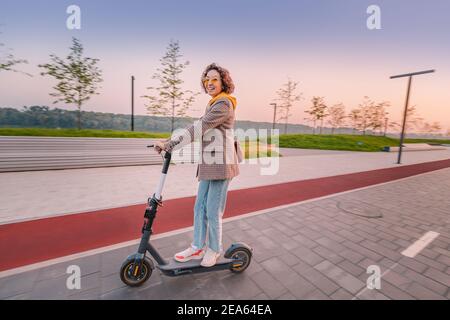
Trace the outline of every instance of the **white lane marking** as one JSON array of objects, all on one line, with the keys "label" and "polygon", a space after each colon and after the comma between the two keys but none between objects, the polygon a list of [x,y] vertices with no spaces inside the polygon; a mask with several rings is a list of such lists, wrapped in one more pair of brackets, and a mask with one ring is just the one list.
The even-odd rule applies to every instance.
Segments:
[{"label": "white lane marking", "polygon": [[[436,238],[441,234],[433,231],[428,231],[430,232],[425,233],[422,237],[408,247],[408,248],[400,253],[408,257],[413,258],[424,248]],[[351,300],[356,300],[360,296],[368,290],[371,290],[366,286],[359,291]],[[400,264],[397,262],[381,274],[380,278],[382,279],[388,273]],[[440,226],[437,230],[441,230]]]},{"label": "white lane marking", "polygon": [[433,231],[429,231],[407,248],[403,251],[402,250],[401,254],[410,258],[413,258],[422,250],[435,239],[441,234]]}]

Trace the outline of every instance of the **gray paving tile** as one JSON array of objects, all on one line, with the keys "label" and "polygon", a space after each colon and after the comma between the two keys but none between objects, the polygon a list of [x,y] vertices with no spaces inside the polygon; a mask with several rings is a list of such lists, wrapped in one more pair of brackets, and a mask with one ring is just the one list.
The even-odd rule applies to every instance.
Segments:
[{"label": "gray paving tile", "polygon": [[311,250],[311,249],[301,246],[300,246],[290,251],[295,255],[301,260],[307,263],[312,266],[313,266],[319,263],[324,260],[324,258]]},{"label": "gray paving tile", "polygon": [[337,264],[345,259],[333,251],[330,250],[322,246],[318,246],[313,249],[312,250],[319,255],[323,257],[323,258],[332,262],[335,264]]},{"label": "gray paving tile", "polygon": [[[229,300],[234,299],[231,293],[229,288],[225,285],[221,278],[217,275],[212,272],[210,277],[205,277],[196,280],[199,293],[196,296],[200,299],[218,299]],[[207,274],[202,275],[205,276]]]},{"label": "gray paving tile", "polygon": [[357,298],[360,300],[389,300],[391,299],[379,291],[381,290],[373,289],[366,289],[368,290],[364,290],[361,294],[357,295]]},{"label": "gray paving tile", "polygon": [[407,292],[414,297],[420,300],[446,300],[446,298],[424,287],[417,283],[414,282],[408,287]]},{"label": "gray paving tile", "polygon": [[126,287],[126,286],[120,279],[119,271],[115,273],[105,276],[100,278],[100,293],[105,294],[111,291]]},{"label": "gray paving tile", "polygon": [[319,264],[314,267],[314,268],[322,273],[335,282],[340,286],[348,291],[353,294],[356,294],[361,288],[365,287],[365,283],[353,276],[349,274],[329,261],[324,261]]},{"label": "gray paving tile", "polygon": [[240,274],[236,274],[230,273],[227,277],[222,280],[223,285],[227,288],[231,295],[236,299],[250,299],[263,292],[263,291],[252,279],[248,274],[244,273]]},{"label": "gray paving tile", "polygon": [[301,299],[306,295],[311,292],[315,290],[315,287],[305,279],[297,274],[294,270],[276,258],[271,259],[267,260],[262,263],[263,268],[266,270],[278,281],[292,293],[296,298]]},{"label": "gray paving tile", "polygon": [[296,248],[300,244],[304,247],[310,248],[311,249],[319,245],[317,242],[310,239],[303,235],[299,234],[296,235],[291,238],[296,241],[296,245],[295,247],[294,245],[292,249]]},{"label": "gray paving tile", "polygon": [[394,251],[399,252],[400,246],[396,244],[389,240],[383,239],[382,240],[378,242],[378,244],[389,249]]},{"label": "gray paving tile", "polygon": [[383,256],[358,244],[354,243],[350,241],[346,241],[342,244],[347,247],[351,250],[356,252],[362,255],[375,261],[378,261],[382,259],[384,257]]},{"label": "gray paving tile", "polygon": [[448,288],[450,288],[450,276],[440,271],[433,268],[428,268],[424,275],[442,284]]},{"label": "gray paving tile", "polygon": [[414,259],[430,267],[442,272],[442,271],[445,272],[445,270],[448,265],[445,264],[436,260],[432,259],[429,258],[420,254],[419,254],[415,256]]},{"label": "gray paving tile", "polygon": [[266,295],[272,299],[278,298],[282,295],[287,292],[287,289],[269,273],[265,269],[255,274],[251,274],[250,276],[254,281],[263,291]]},{"label": "gray paving tile", "polygon": [[319,290],[316,290],[310,293],[309,293],[305,296],[304,297],[305,300],[330,300],[331,298]]},{"label": "gray paving tile", "polygon": [[278,298],[276,299],[279,300],[297,300],[297,299],[292,293],[288,292],[284,294]]},{"label": "gray paving tile", "polygon": [[329,295],[339,289],[338,285],[320,272],[311,267],[306,267],[300,264],[292,268],[300,275],[306,279],[323,292],[327,295]]},{"label": "gray paving tile", "polygon": [[252,300],[271,300],[270,297],[268,297],[265,293],[261,293],[251,299]]},{"label": "gray paving tile", "polygon": [[[352,231],[346,229],[342,229],[337,232],[337,234],[348,240],[353,241],[351,242],[357,243],[363,241],[365,238],[355,234],[350,226],[348,229],[351,229]],[[339,222],[333,222],[336,224]]]},{"label": "gray paving tile", "polygon": [[72,300],[99,300],[100,298],[100,291],[98,287],[89,290],[78,292],[74,294],[68,296],[67,299]]},{"label": "gray paving tile", "polygon": [[105,293],[100,294],[99,299],[104,300],[137,300],[138,298],[137,291],[133,288],[126,287],[122,287],[107,292]]},{"label": "gray paving tile", "polygon": [[69,290],[67,287],[67,276],[62,277],[49,279],[36,282],[30,294],[30,299],[34,300],[38,299],[39,300],[45,300],[66,299],[69,295],[74,293],[76,289]]},{"label": "gray paving tile", "polygon": [[330,298],[334,300],[352,300],[354,296],[350,293],[344,289],[343,290],[342,288],[338,290],[331,295]]},{"label": "gray paving tile", "polygon": [[348,260],[344,260],[338,264],[338,266],[347,272],[356,277],[358,277],[362,274],[366,272],[366,269],[364,269]]},{"label": "gray paving tile", "polygon": [[415,298],[406,292],[398,288],[386,281],[385,282],[382,278],[381,283],[381,287],[380,292],[387,297],[394,300],[415,300]]},{"label": "gray paving tile", "polygon": [[[436,260],[436,261],[441,263],[447,266],[450,266],[450,257],[443,255],[439,255]],[[432,257],[429,258],[433,259]],[[423,252],[420,253],[423,254]]]},{"label": "gray paving tile", "polygon": [[38,278],[39,270],[31,271],[14,275],[9,277],[1,278],[0,281],[0,299],[3,299],[21,294],[30,292]]},{"label": "gray paving tile", "polygon": [[30,294],[28,293],[25,293],[17,295],[7,297],[5,298],[1,298],[4,300],[29,300],[30,298]]},{"label": "gray paving tile", "polygon": [[428,267],[427,265],[420,262],[412,258],[411,258],[403,256],[402,257],[398,262],[398,263],[415,271],[419,273],[421,273],[425,271]]},{"label": "gray paving tile", "polygon": [[382,246],[377,243],[374,243],[370,241],[366,240],[365,240],[358,244],[381,255],[395,261],[399,260],[402,256],[400,253]]}]

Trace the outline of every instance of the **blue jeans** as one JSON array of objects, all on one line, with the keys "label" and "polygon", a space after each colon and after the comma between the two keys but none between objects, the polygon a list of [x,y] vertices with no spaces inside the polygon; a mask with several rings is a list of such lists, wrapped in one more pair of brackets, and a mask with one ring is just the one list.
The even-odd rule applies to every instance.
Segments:
[{"label": "blue jeans", "polygon": [[208,233],[208,247],[219,254],[222,250],[222,218],[225,208],[228,187],[230,182],[229,178],[224,180],[200,180],[198,191],[194,209],[194,239],[192,245],[195,249],[199,249],[205,247],[206,236]]}]

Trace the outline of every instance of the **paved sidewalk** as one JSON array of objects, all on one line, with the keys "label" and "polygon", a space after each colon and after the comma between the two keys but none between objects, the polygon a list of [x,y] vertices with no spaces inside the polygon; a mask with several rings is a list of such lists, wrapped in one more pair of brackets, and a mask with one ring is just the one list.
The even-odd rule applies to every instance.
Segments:
[{"label": "paved sidewalk", "polygon": [[[294,205],[287,208],[274,210],[224,223],[224,241],[225,247],[235,241],[245,241],[254,248],[254,258],[248,270],[238,275],[225,271],[172,278],[162,276],[157,269],[146,284],[139,288],[127,288],[120,282],[118,271],[124,258],[137,249],[135,245],[62,263],[0,279],[0,298],[5,299],[355,299],[450,299],[450,169],[443,169],[401,180],[327,198]],[[154,244],[166,258],[188,245],[192,237],[191,231],[154,240]],[[429,231],[439,232],[439,236],[414,258],[405,257],[400,253]],[[69,265],[80,265],[82,276],[80,290],[68,290],[66,286],[67,275],[66,270]],[[365,272],[370,265],[378,265],[382,272],[381,289],[368,290],[365,284],[369,275]]]},{"label": "paved sidewalk", "polygon": [[[90,211],[100,209],[119,207],[135,204],[142,204],[155,189],[159,179],[161,166],[136,166],[130,167],[101,168],[9,173],[0,173],[0,224],[64,214]],[[290,153],[298,154],[279,158],[279,172],[275,175],[261,175],[261,167],[267,167],[267,157],[264,163],[254,164],[245,163],[241,165],[241,174],[231,182],[230,189],[233,190],[272,184],[358,172],[391,167],[396,167],[397,153],[371,152],[353,152],[321,150],[295,150]],[[195,179],[196,165],[192,164],[171,165],[163,194],[165,199],[171,199],[196,195],[198,181]],[[405,152],[402,157],[403,165],[413,164],[450,158],[450,148],[447,150],[419,152]]]}]

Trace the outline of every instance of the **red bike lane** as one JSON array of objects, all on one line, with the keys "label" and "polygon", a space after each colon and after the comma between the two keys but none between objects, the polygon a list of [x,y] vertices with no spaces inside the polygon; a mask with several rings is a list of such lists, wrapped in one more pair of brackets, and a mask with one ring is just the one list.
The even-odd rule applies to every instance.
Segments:
[{"label": "red bike lane", "polygon": [[[0,271],[3,271],[43,261],[86,251],[136,239],[140,238],[144,211],[147,204],[142,204],[88,212],[73,214],[15,223],[0,225]],[[423,173],[450,167],[450,159],[437,161],[334,176],[275,184],[229,191],[224,218],[231,217],[279,206],[324,196],[412,176]],[[160,208],[153,226],[154,235],[191,226],[193,222],[193,209],[195,197],[181,198],[166,200]]]}]

